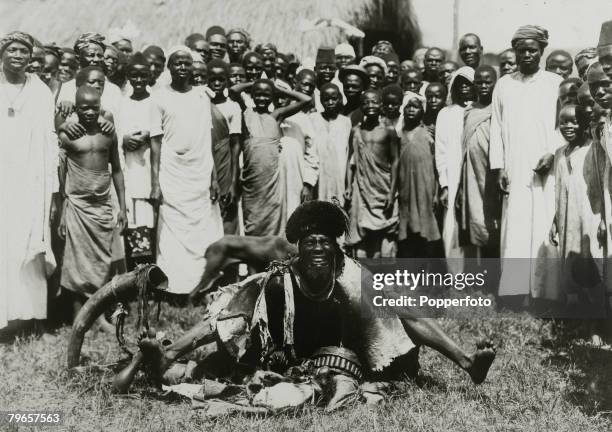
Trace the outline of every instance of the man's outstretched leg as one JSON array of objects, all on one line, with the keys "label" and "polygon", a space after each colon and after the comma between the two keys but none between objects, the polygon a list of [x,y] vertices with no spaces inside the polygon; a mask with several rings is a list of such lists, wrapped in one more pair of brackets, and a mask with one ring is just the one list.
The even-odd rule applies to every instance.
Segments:
[{"label": "man's outstretched leg", "polygon": [[175,342],[166,347],[152,334],[145,335],[139,342],[140,351],[134,357],[129,365],[116,375],[113,384],[115,391],[122,393],[126,392],[134,378],[136,373],[142,366],[146,365],[154,380],[160,383],[164,373],[174,361],[191,351],[201,346],[215,341],[216,333],[214,322],[211,318],[207,318],[193,327],[182,336]]},{"label": "man's outstretched leg", "polygon": [[473,354],[469,355],[461,348],[444,332],[435,319],[427,318],[408,318],[400,316],[401,321],[407,333],[415,344],[427,346],[437,351],[454,362],[469,374],[474,383],[478,384],[482,383],[485,379],[496,354],[493,344],[489,341],[485,341],[481,343],[477,344],[477,349]]}]

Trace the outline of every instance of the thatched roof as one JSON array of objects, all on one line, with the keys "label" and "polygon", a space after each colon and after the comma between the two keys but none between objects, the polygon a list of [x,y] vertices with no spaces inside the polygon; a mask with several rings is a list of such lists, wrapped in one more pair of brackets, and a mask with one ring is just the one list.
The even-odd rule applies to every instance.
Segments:
[{"label": "thatched roof", "polygon": [[326,44],[334,45],[345,38],[342,32],[335,28],[327,28],[301,33],[298,29],[300,21],[321,18],[338,18],[364,29],[369,28],[381,28],[394,31],[408,43],[419,41],[418,30],[413,17],[409,0],[2,0],[0,4],[0,31],[22,30],[30,33],[44,43],[55,41],[59,46],[71,46],[78,35],[86,31],[96,31],[106,35],[110,28],[123,26],[130,18],[142,33],[134,42],[136,48],[152,43],[168,47],[180,42],[191,32],[203,32],[211,25],[218,24],[228,29],[232,27],[243,27],[250,32],[255,42],[273,42],[284,52],[294,52],[302,57],[312,56],[318,46]]}]

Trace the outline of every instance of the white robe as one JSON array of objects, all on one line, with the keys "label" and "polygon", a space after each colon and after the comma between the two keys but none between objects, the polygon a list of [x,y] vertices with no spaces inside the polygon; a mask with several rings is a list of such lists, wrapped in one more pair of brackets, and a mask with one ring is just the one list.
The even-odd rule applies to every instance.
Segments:
[{"label": "white robe", "polygon": [[123,136],[140,131],[151,133],[153,118],[153,103],[152,96],[139,101],[133,99],[125,95],[120,102],[115,117],[115,125],[117,133],[119,149],[123,169],[125,185],[125,196],[128,213],[128,222],[130,227],[145,225],[150,227],[154,227],[154,213],[151,205],[145,201],[150,195],[151,184],[150,145],[146,145],[134,151],[123,150]]},{"label": "white robe", "polygon": [[151,136],[163,134],[159,176],[160,185],[163,196],[163,202],[160,208],[158,224],[158,252],[157,263],[169,278],[169,292],[179,294],[187,294],[196,286],[202,275],[206,262],[204,254],[209,245],[223,236],[223,225],[219,205],[211,201],[209,190],[213,165],[211,141],[211,129],[212,125],[210,99],[202,90],[195,88],[184,94],[167,87],[155,93],[156,118]]},{"label": "white robe", "polygon": [[343,115],[339,115],[334,119],[329,121],[324,118],[321,113],[311,113],[311,119],[314,134],[313,139],[313,147],[318,157],[320,164],[318,178],[318,200],[329,201],[334,197],[344,206],[344,197],[346,177],[346,168],[348,160],[348,150],[350,135],[352,127],[350,119]]},{"label": "white robe", "polygon": [[[27,81],[12,103],[7,99],[8,90],[0,88],[0,126],[3,148],[0,160],[0,199],[4,206],[0,214],[0,328],[6,327],[7,321],[18,319],[46,319],[47,299],[47,288],[46,279],[56,266],[50,245],[49,214],[52,190],[57,186],[57,138],[54,131],[54,102],[50,89],[35,75],[27,73]],[[9,116],[9,107],[13,108],[15,115]],[[3,82],[0,86],[11,86]]]},{"label": "white robe", "polygon": [[459,246],[458,235],[459,230],[454,209],[455,198],[459,186],[462,162],[462,140],[465,108],[457,104],[453,104],[442,109],[437,118],[435,132],[435,162],[439,177],[439,183],[442,188],[447,186],[448,206],[444,219],[442,236],[446,258],[450,258],[449,269],[453,271],[462,271],[462,266],[454,260],[465,256],[463,248]]},{"label": "white robe", "polygon": [[[540,298],[547,289],[548,284],[556,284],[555,272],[547,272],[549,260],[556,257],[556,251],[547,240],[554,213],[554,175],[552,170],[544,178],[533,171],[541,157],[555,152],[560,143],[555,132],[558,88],[562,77],[540,69],[536,74],[527,76],[519,72],[506,75],[499,80],[493,93],[490,148],[489,155],[491,169],[505,169],[510,182],[509,194],[504,198],[501,228],[501,243],[502,273],[499,290],[499,295],[529,295]],[[514,261],[510,258],[524,258]]]}]

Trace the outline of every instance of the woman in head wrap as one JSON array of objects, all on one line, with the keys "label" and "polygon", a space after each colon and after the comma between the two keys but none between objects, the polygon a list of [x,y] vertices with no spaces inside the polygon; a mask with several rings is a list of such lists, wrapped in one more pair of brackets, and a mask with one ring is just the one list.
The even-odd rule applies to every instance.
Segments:
[{"label": "woman in head wrap", "polygon": [[[89,32],[81,35],[75,42],[74,49],[78,59],[80,67],[95,66],[105,67],[104,60],[104,54],[106,47],[103,36],[97,33]],[[101,101],[103,110],[113,113],[116,112],[122,96],[121,89],[115,84],[110,81],[107,74]],[[75,102],[76,88],[76,83],[74,79],[63,84],[57,101],[61,104],[60,110],[65,118],[69,115]]]},{"label": "woman in head wrap", "polygon": [[[473,98],[473,91],[474,69],[465,65],[453,73],[449,85],[449,105],[441,110],[437,118],[435,133],[435,160],[441,191],[440,199],[441,203],[446,209],[443,226],[443,239],[446,258],[463,258],[465,254],[458,241],[458,227],[454,212],[452,208],[459,184],[462,156],[462,138],[464,123],[464,110],[471,102]],[[452,260],[448,264],[450,270],[461,271],[463,264]]]}]

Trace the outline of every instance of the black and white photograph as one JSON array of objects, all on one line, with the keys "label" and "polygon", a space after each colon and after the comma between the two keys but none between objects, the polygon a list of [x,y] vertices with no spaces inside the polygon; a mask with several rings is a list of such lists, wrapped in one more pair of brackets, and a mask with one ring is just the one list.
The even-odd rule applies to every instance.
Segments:
[{"label": "black and white photograph", "polygon": [[254,431],[603,432],[612,431],[612,0],[0,0],[0,289],[0,431],[139,432]]}]

